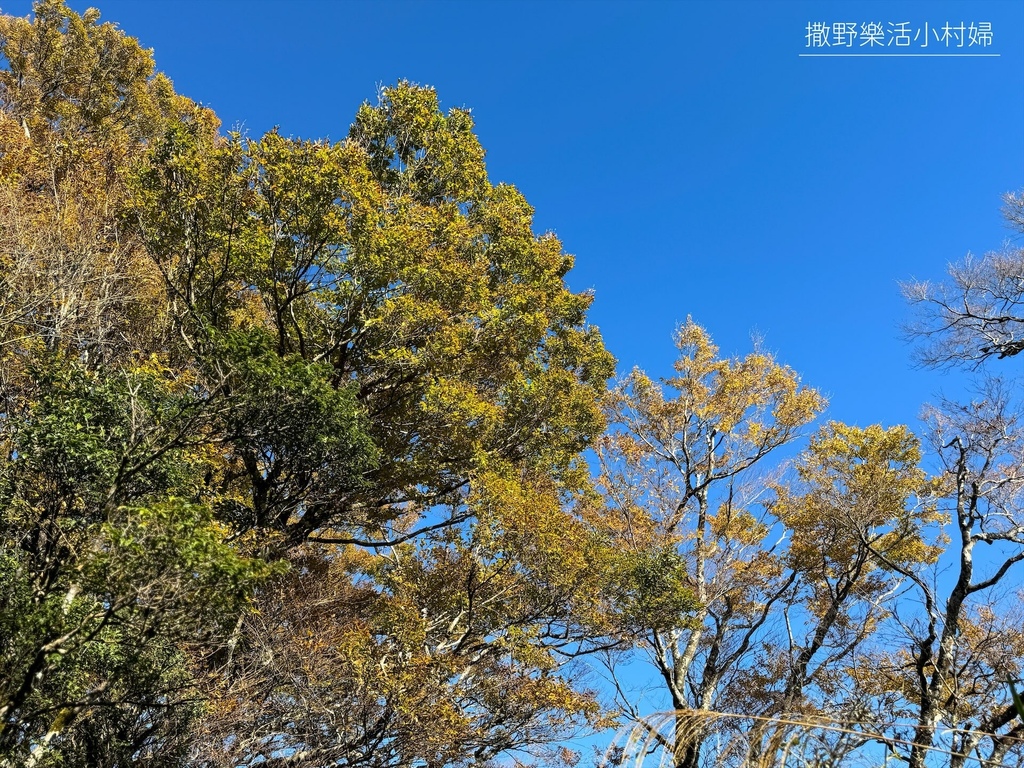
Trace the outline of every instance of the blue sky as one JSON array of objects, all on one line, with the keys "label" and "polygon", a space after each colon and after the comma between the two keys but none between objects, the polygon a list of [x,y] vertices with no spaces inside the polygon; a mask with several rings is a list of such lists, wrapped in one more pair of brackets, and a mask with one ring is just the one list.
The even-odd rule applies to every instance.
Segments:
[{"label": "blue sky", "polygon": [[[472,108],[492,179],[516,184],[536,208],[536,229],[555,231],[578,260],[570,285],[596,292],[592,315],[624,372],[635,365],[665,376],[674,355],[670,334],[689,315],[707,327],[726,354],[746,353],[752,333],[832,400],[828,417],[860,424],[913,422],[922,403],[949,384],[948,376],[914,369],[898,326],[909,317],[897,283],[908,278],[940,278],[947,262],[998,247],[1011,233],[1002,226],[1000,194],[1024,186],[1024,3],[1007,0],[963,2],[630,2],[324,2],[112,0],[98,4],[103,15],[155,50],[156,64],[172,78],[178,91],[214,108],[225,123],[257,135],[276,125],[288,136],[343,138],[358,105],[401,78],[436,87],[443,105]],[[889,52],[923,52],[920,34],[928,23],[932,51],[999,53],[987,58],[806,58],[808,22],[907,23],[920,40]],[[937,27],[990,23],[992,46],[943,47],[934,37]],[[27,14],[30,2],[4,2],[5,13]],[[1001,365],[1018,373],[1024,361]],[[880,49],[855,45],[850,52]]]}]

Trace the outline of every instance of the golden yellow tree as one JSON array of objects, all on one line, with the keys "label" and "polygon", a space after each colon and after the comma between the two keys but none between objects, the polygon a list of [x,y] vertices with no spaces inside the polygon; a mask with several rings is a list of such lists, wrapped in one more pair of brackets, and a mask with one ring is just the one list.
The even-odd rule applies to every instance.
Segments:
[{"label": "golden yellow tree", "polygon": [[[597,445],[601,463],[600,486],[608,504],[594,524],[642,565],[631,588],[625,590],[624,618],[640,617],[626,623],[663,680],[671,708],[677,711],[676,734],[665,746],[680,766],[698,766],[707,729],[699,714],[724,707],[721,697],[759,647],[757,642],[774,610],[790,596],[797,578],[772,540],[779,535],[758,502],[766,500],[767,483],[754,473],[766,457],[796,437],[824,405],[816,391],[801,386],[796,374],[760,350],[740,359],[721,358],[705,329],[688,320],[677,332],[675,374],[660,385],[636,370],[609,395],[608,411],[612,429]],[[642,723],[643,714],[611,670],[624,714]],[[643,575],[653,569],[662,575],[654,583]],[[643,564],[653,553],[658,557],[653,565]]]}]

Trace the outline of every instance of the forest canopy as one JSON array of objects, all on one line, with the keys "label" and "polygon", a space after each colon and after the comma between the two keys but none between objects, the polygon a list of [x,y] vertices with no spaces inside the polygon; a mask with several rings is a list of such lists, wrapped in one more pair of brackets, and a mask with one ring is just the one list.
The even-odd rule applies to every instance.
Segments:
[{"label": "forest canopy", "polygon": [[[662,380],[636,370],[613,382],[615,361],[587,316],[593,298],[566,285],[573,260],[553,234],[535,232],[532,207],[513,185],[491,183],[469,111],[443,108],[433,88],[400,81],[357,109],[345,139],[335,142],[223,131],[214,111],[178,94],[140,43],[90,9],[80,16],[59,0],[40,0],[31,19],[0,15],[0,767],[151,767],[577,765],[571,736],[631,725],[676,765],[843,765],[875,746],[906,765],[1024,765],[1024,721],[1011,696],[1024,656],[1017,592],[1024,553],[1024,444],[1013,386],[989,379],[976,401],[930,407],[921,435],[904,426],[817,424],[826,399],[765,349],[730,358],[694,320],[677,328],[675,371]],[[937,307],[943,354],[968,360],[1017,354],[1013,317],[992,333],[977,317],[951,318],[944,289],[921,287],[914,296]],[[1016,274],[998,257],[952,274],[989,276],[1000,287]],[[649,693],[633,689],[642,665]]]}]

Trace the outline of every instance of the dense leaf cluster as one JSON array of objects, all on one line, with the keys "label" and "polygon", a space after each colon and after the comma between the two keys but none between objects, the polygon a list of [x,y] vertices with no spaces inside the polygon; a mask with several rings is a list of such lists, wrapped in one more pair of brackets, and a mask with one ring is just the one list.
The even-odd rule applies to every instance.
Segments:
[{"label": "dense leaf cluster", "polygon": [[434,91],[402,82],[359,110],[347,139],[338,144],[220,134],[213,113],[176,94],[144,49],[92,10],[80,17],[56,0],[44,0],[32,19],[0,18],[0,262],[0,498],[3,550],[0,589],[0,760],[9,765],[216,765],[307,760],[318,764],[391,765],[485,760],[510,749],[541,745],[598,714],[591,692],[575,686],[571,658],[603,640],[597,617],[576,609],[599,582],[580,559],[601,549],[579,529],[570,508],[587,496],[587,471],[580,455],[604,425],[599,399],[613,362],[584,316],[591,299],[564,286],[572,261],[555,237],[532,232],[532,210],[517,189],[490,184],[468,112],[441,112]]}]

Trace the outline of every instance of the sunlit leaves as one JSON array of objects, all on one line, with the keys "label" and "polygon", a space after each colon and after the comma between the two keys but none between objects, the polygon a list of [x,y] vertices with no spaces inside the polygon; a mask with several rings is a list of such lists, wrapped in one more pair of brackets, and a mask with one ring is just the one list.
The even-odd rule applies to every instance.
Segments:
[{"label": "sunlit leaves", "polygon": [[[815,390],[801,386],[795,373],[758,350],[741,359],[722,358],[704,329],[689,320],[677,331],[675,375],[660,384],[636,370],[609,394],[606,407],[613,427],[598,444],[602,472],[599,481],[607,506],[592,517],[595,527],[620,547],[619,576],[612,589],[612,613],[634,641],[645,646],[674,708],[706,710],[715,706],[729,683],[741,677],[765,622],[792,592],[795,580],[772,544],[774,521],[764,505],[768,499],[753,469],[773,451],[794,438],[824,404]],[[682,765],[697,765],[702,737],[698,730],[676,743]],[[634,718],[640,711],[616,683],[620,706]]]},{"label": "sunlit leaves", "polygon": [[[513,187],[489,187],[468,114],[439,112],[435,92],[403,83],[384,92],[379,107],[363,106],[349,139],[335,145],[286,139],[274,132],[255,142],[235,137],[222,143],[188,122],[171,127],[153,152],[151,166],[138,176],[139,233],[161,262],[181,325],[192,349],[204,351],[206,333],[265,329],[275,340],[276,353],[330,366],[333,387],[352,387],[367,418],[367,430],[383,460],[374,469],[375,505],[403,504],[414,486],[419,497],[439,497],[467,484],[470,470],[483,469],[492,458],[539,461],[561,473],[579,470],[576,457],[602,425],[596,395],[612,368],[597,332],[582,326],[589,296],[569,293],[562,280],[572,261],[553,236],[536,237],[531,228],[532,210]],[[448,191],[422,194],[421,185],[437,183]],[[208,387],[221,387],[214,369]],[[335,511],[329,523],[345,522]]]},{"label": "sunlit leaves", "polygon": [[[214,114],[177,95],[139,44],[89,11],[81,16],[49,0],[37,4],[35,21],[2,18],[0,173],[0,318],[3,532],[13,554],[3,564],[9,679],[0,693],[6,752],[37,763],[110,764],[137,759],[162,764],[274,757],[284,745],[305,759],[385,765],[489,760],[507,749],[540,745],[598,717],[598,707],[567,661],[608,641],[607,594],[615,546],[583,521],[595,501],[582,453],[605,426],[600,399],[614,362],[585,318],[592,297],[571,292],[563,281],[573,262],[556,237],[533,232],[533,209],[513,186],[490,184],[468,110],[442,111],[435,91],[402,81],[359,110],[347,139],[337,143],[220,133]],[[211,701],[211,727],[184,750],[203,695]],[[647,567],[642,590],[661,600],[657,576]],[[288,575],[267,562],[291,563]]]},{"label": "sunlit leaves", "polygon": [[812,566],[824,560],[833,562],[833,567],[846,568],[853,562],[858,551],[870,548],[903,565],[933,563],[941,550],[923,539],[923,526],[938,521],[923,471],[919,466],[921,455],[917,438],[904,425],[885,429],[875,424],[864,429],[831,422],[812,437],[807,451],[798,465],[798,474],[806,490],[799,496],[794,496],[790,488],[780,488],[777,514],[795,532],[789,555],[797,562]]}]

